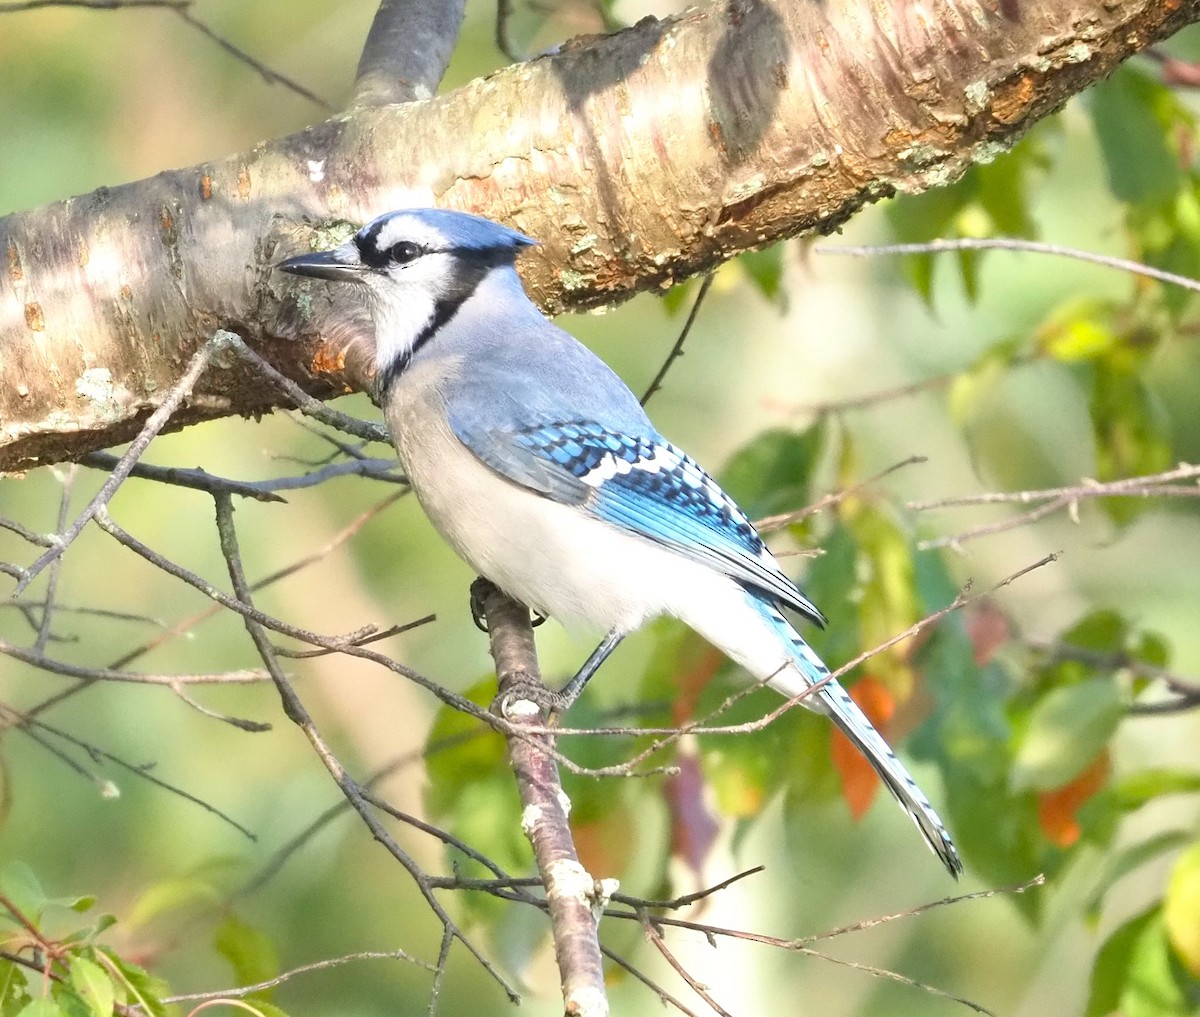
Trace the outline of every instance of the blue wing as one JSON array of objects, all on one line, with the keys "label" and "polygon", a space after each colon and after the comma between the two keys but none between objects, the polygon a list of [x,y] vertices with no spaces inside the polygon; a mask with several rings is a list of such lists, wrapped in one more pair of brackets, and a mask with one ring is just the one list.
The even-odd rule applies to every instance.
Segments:
[{"label": "blue wing", "polygon": [[457,436],[483,463],[515,483],[560,502],[574,504],[595,517],[667,547],[719,571],[824,625],[822,614],[781,570],[748,518],[736,504],[695,461],[655,433],[637,435],[614,432],[591,420],[566,421],[501,431],[459,427],[452,413],[450,423]]}]

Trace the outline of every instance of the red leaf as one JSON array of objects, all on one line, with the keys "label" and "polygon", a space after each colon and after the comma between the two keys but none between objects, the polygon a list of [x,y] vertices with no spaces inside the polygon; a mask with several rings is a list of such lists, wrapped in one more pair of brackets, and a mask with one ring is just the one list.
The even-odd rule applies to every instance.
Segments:
[{"label": "red leaf", "polygon": [[[870,807],[880,783],[879,778],[870,764],[845,735],[835,729],[831,746],[832,761],[842,780],[843,795],[854,818],[860,820]],[[868,675],[859,680],[850,691],[850,695],[872,723],[885,737],[896,708],[895,700],[890,691],[878,680]]]},{"label": "red leaf", "polygon": [[1079,838],[1082,832],[1075,817],[1078,812],[1106,783],[1110,770],[1109,752],[1105,748],[1084,771],[1066,784],[1051,791],[1040,793],[1038,797],[1038,818],[1043,832],[1052,843],[1061,848],[1071,847]]},{"label": "red leaf", "polygon": [[684,752],[676,759],[680,771],[668,780],[666,787],[671,819],[672,853],[683,860],[696,876],[700,876],[703,866],[719,832],[719,824],[704,800],[704,779],[697,754]]},{"label": "red leaf", "polygon": [[980,667],[984,666],[989,662],[996,650],[1009,640],[1011,633],[1011,624],[1007,615],[994,603],[984,599],[977,608],[968,614],[966,624],[968,635],[973,647],[975,664]]}]

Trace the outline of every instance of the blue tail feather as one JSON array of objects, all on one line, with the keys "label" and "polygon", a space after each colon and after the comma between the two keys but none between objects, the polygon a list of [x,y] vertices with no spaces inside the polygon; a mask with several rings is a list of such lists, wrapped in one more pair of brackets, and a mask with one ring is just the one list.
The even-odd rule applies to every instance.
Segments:
[{"label": "blue tail feather", "polygon": [[[962,865],[949,833],[928,799],[890,747],[838,681],[828,678],[830,671],[776,607],[753,594],[747,594],[753,598],[787,647],[791,659],[805,687],[821,686],[802,701],[813,709],[828,714],[837,726],[866,758],[889,791],[917,826],[931,848],[954,877],[962,873]],[[790,668],[768,682],[784,695],[795,696],[804,689],[797,686]]]}]

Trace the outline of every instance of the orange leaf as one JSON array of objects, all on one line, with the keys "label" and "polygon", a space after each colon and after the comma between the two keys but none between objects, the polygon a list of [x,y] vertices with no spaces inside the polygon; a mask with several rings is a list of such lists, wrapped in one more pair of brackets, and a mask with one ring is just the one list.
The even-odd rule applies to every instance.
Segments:
[{"label": "orange leaf", "polygon": [[[861,819],[870,806],[880,783],[879,777],[866,759],[842,732],[835,729],[831,746],[832,761],[842,780],[843,795],[854,819]],[[850,691],[850,695],[872,723],[885,737],[896,707],[894,698],[886,686],[870,675],[859,680]]]},{"label": "orange leaf", "polygon": [[1038,809],[1039,823],[1045,835],[1052,843],[1061,848],[1071,847],[1079,838],[1082,832],[1075,817],[1078,812],[1106,783],[1110,770],[1109,753],[1105,748],[1083,772],[1063,786],[1038,795]]}]

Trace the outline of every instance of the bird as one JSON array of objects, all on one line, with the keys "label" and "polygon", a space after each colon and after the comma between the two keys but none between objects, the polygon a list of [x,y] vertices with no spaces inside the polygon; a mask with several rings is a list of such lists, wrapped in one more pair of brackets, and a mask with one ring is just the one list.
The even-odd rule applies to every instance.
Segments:
[{"label": "bird", "polygon": [[360,287],[376,325],[375,392],[412,489],[437,532],[472,569],[537,614],[601,630],[605,637],[556,700],[565,710],[623,637],[662,614],[678,618],[761,682],[831,718],[873,767],[949,872],[957,878],[963,867],[946,826],[897,756],[787,617],[786,610],[822,627],[826,618],[781,568],[747,516],[696,461],[660,434],[629,387],[597,355],[545,317],[526,293],[516,269],[517,257],[537,241],[493,220],[456,210],[413,207],[379,215],[337,248],[296,255],[276,265],[285,273]]}]

